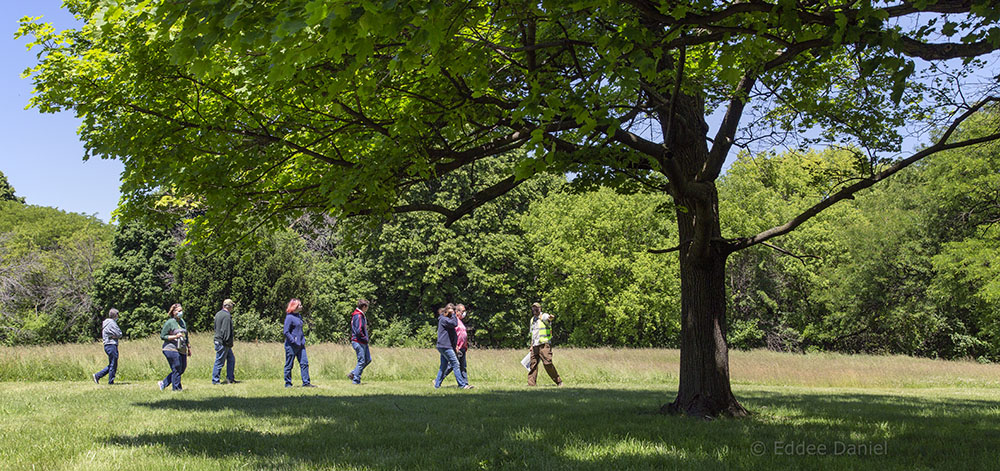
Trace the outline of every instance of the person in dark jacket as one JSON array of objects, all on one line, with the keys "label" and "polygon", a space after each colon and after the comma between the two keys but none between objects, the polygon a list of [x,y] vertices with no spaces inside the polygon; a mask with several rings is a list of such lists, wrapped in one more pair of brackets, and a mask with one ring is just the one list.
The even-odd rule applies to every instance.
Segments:
[{"label": "person in dark jacket", "polygon": [[108,385],[113,385],[116,377],[119,356],[118,347],[118,342],[122,335],[122,333],[117,323],[119,311],[113,308],[109,310],[108,317],[102,322],[102,337],[104,349],[108,357],[108,365],[98,372],[92,375],[94,382],[99,384],[99,380],[106,375],[108,376]]},{"label": "person in dark jacket", "polygon": [[292,387],[292,368],[296,359],[299,363],[302,383],[302,387],[316,387],[310,382],[303,327],[303,322],[301,317],[302,303],[298,298],[292,298],[286,308],[286,314],[283,328],[285,356],[284,374],[285,388]]},{"label": "person in dark jacket", "polygon": [[161,338],[164,342],[162,346],[162,351],[167,360],[171,370],[163,380],[156,383],[162,391],[169,383],[174,391],[182,391],[181,376],[187,368],[187,357],[192,356],[192,349],[188,342],[188,335],[185,323],[183,319],[183,309],[179,303],[174,303],[167,312],[170,318],[166,320],[161,330]]},{"label": "person in dark jacket", "polygon": [[234,333],[231,312],[233,310],[234,304],[231,299],[225,299],[222,305],[222,309],[216,313],[214,323],[215,329],[214,342],[216,357],[212,372],[212,384],[220,384],[220,375],[224,362],[226,365],[226,383],[239,383],[234,379],[235,359],[232,349],[234,344]]},{"label": "person in dark jacket", "polygon": [[435,388],[439,388],[449,368],[456,372],[455,377],[459,388],[470,389],[474,388],[467,383],[464,377],[461,373],[460,366],[455,351],[457,340],[456,328],[458,324],[455,314],[455,310],[454,305],[450,304],[445,307],[438,310],[438,326],[437,330],[438,336],[436,346],[440,354],[440,364],[439,371],[435,379],[433,384]]},{"label": "person in dark jacket", "polygon": [[347,374],[347,378],[357,385],[361,383],[361,376],[364,369],[372,362],[369,347],[369,335],[366,314],[369,307],[368,301],[364,299],[359,299],[355,310],[353,311],[351,319],[351,344],[355,351],[357,356],[357,364],[356,368]]}]

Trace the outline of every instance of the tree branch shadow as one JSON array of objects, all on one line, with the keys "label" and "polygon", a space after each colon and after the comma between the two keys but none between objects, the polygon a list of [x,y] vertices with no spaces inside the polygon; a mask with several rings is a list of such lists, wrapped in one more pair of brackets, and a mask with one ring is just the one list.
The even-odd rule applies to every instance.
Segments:
[{"label": "tree branch shadow", "polygon": [[[132,447],[163,446],[175,457],[196,456],[240,460],[261,468],[469,469],[515,469],[536,468],[598,470],[611,469],[699,469],[780,467],[837,469],[876,466],[889,469],[980,467],[997,461],[1000,433],[995,424],[1000,411],[1000,402],[950,399],[939,401],[913,397],[857,394],[788,394],[765,391],[744,392],[743,401],[758,412],[752,418],[708,421],[652,414],[663,399],[663,391],[566,388],[558,390],[484,392],[435,395],[404,394],[229,397],[202,399],[175,398],[135,404],[147,409],[203,413],[210,423],[192,424],[190,429],[108,437],[107,444]],[[884,444],[887,453],[872,456],[788,455],[776,447],[790,442],[812,444]],[[962,451],[951,456],[939,452],[950,446]],[[764,443],[765,453],[755,453],[756,442]]]}]

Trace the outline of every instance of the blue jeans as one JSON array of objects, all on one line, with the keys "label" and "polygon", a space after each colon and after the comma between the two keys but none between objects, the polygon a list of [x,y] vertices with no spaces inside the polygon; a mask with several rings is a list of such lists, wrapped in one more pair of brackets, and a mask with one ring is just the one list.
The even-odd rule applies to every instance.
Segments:
[{"label": "blue jeans", "polygon": [[108,365],[97,373],[95,376],[98,380],[106,375],[108,376],[108,384],[114,384],[118,363],[119,353],[117,344],[108,344],[103,346],[108,358]]},{"label": "blue jeans", "polygon": [[223,363],[226,363],[226,377],[228,381],[232,382],[235,380],[234,376],[235,358],[231,347],[227,347],[219,342],[215,342],[216,357],[212,373],[212,383],[214,384],[219,383]]},{"label": "blue jeans", "polygon": [[357,356],[357,366],[352,372],[354,378],[353,380],[354,384],[359,384],[361,380],[362,371],[372,362],[368,344],[363,344],[353,341],[352,342],[352,346],[356,352]]},{"label": "blue jeans", "polygon": [[181,380],[181,376],[186,369],[187,363],[187,356],[178,353],[177,351],[163,350],[163,353],[166,358],[171,369],[171,371],[163,380],[164,385],[171,384],[173,390],[182,390]]},{"label": "blue jeans", "polygon": [[308,359],[304,345],[300,346],[293,345],[286,342],[284,345],[285,353],[284,378],[286,386],[292,386],[292,378],[291,373],[294,362],[297,359],[299,363],[302,382],[304,386],[310,384],[308,366]]},{"label": "blue jeans", "polygon": [[449,367],[456,372],[455,375],[456,380],[459,387],[464,387],[468,384],[461,372],[460,366],[454,349],[449,348],[437,347],[440,354],[440,366],[438,374],[434,381],[434,387],[436,388],[440,387],[446,375],[446,371]]},{"label": "blue jeans", "polygon": [[[460,371],[464,378],[467,385],[469,381],[467,372],[467,368],[466,357],[467,347],[462,349],[456,349],[455,353],[460,366]],[[445,371],[442,381],[449,374],[453,371],[453,369],[450,364]]]}]

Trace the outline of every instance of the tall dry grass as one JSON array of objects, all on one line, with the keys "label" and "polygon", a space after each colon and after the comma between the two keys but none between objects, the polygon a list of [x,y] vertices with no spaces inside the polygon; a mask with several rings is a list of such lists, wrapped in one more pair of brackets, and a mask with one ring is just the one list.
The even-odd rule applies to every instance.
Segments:
[{"label": "tall dry grass", "polygon": [[[1000,365],[894,356],[849,355],[829,353],[803,355],[765,351],[733,351],[730,355],[730,370],[733,383],[780,386],[886,388],[961,387],[1000,387]],[[642,384],[675,385],[678,377],[679,351],[670,349],[563,348],[555,346],[554,361],[562,377],[570,384]],[[107,362],[100,343],[27,347],[0,347],[0,381],[86,381]],[[436,349],[383,348],[372,346],[373,363],[365,372],[365,381],[391,381],[432,380],[437,371],[439,359]],[[520,384],[525,382],[525,370],[519,363],[527,349],[471,349],[468,355],[471,382]],[[141,340],[124,342],[120,345],[119,382],[157,381],[167,374],[168,366],[160,350],[161,341],[156,336]],[[238,379],[271,379],[280,383],[283,374],[284,350],[280,343],[237,342],[234,349]],[[306,346],[313,382],[347,381],[344,376],[355,364],[355,352],[346,344],[323,343]],[[191,339],[193,350],[184,381],[209,380],[214,357],[211,334],[194,334]],[[540,371],[539,384],[545,384],[550,380]],[[297,364],[292,377],[298,382]]]}]

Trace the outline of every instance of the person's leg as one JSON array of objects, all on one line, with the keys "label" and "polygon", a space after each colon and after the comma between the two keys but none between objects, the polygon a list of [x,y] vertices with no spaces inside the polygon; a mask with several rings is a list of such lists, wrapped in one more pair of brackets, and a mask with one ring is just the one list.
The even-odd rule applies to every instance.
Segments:
[{"label": "person's leg", "polygon": [[285,342],[284,346],[285,352],[284,379],[285,383],[285,387],[292,387],[292,382],[291,373],[295,358],[294,348],[289,344]]},{"label": "person's leg", "polygon": [[187,354],[178,354],[178,369],[175,371],[174,378],[173,390],[182,390],[183,388],[181,382],[181,375],[186,371],[187,361]]},{"label": "person's leg", "polygon": [[231,383],[235,381],[235,375],[234,377],[235,367],[235,357],[231,347],[226,347],[226,370],[227,380]]},{"label": "person's leg", "polygon": [[466,359],[467,347],[462,349],[456,350],[456,354],[459,362],[460,367],[460,371],[464,379],[467,384],[469,383],[469,378],[467,372],[467,368]]},{"label": "person's leg", "polygon": [[443,350],[443,354],[447,356],[447,360],[451,366],[452,370],[456,372],[455,375],[456,381],[459,387],[465,387],[467,384],[463,376],[461,375],[460,368],[454,349],[448,348]]},{"label": "person's leg", "polygon": [[536,382],[539,359],[539,353],[538,355],[539,347],[537,346],[532,346],[530,352],[531,357],[530,357],[528,377],[527,381],[529,386],[535,386]]},{"label": "person's leg", "polygon": [[304,346],[298,350],[298,360],[300,368],[300,373],[303,386],[307,386],[311,384],[309,376],[309,364],[307,354]]},{"label": "person's leg", "polygon": [[359,384],[361,380],[361,373],[366,365],[366,352],[363,347],[367,345],[352,341],[352,346],[356,352],[357,360],[356,368],[351,373],[351,379],[354,384]]},{"label": "person's leg", "polygon": [[211,380],[213,384],[218,384],[220,381],[220,375],[224,360],[225,360],[225,346],[217,340],[214,345],[216,356],[213,366]]},{"label": "person's leg", "polygon": [[546,371],[550,377],[557,385],[561,385],[562,381],[552,361],[552,352],[550,344],[543,344],[539,350],[539,356],[543,364]]},{"label": "person's leg", "polygon": [[109,350],[109,345],[104,345],[105,351],[108,357],[108,365],[102,369],[98,372],[93,375],[95,382],[102,378],[109,373],[111,366],[112,359],[111,354]]},{"label": "person's leg", "polygon": [[111,345],[106,345],[105,350],[109,357],[108,376],[108,384],[114,384],[115,379],[118,365],[119,353],[117,344],[113,344]]},{"label": "person's leg", "polygon": [[181,355],[175,351],[164,350],[163,353],[167,360],[170,367],[171,371],[165,378],[163,381],[164,386],[170,384],[174,390],[180,389],[180,359]]},{"label": "person's leg", "polygon": [[160,384],[164,386],[171,383],[173,375],[173,362],[169,354],[170,352],[164,350],[163,353],[168,363],[168,367],[170,368],[170,372],[166,376]]},{"label": "person's leg", "polygon": [[452,369],[451,368],[450,363],[448,363],[445,368],[444,373],[442,377],[442,381],[447,378],[448,375],[452,373]]},{"label": "person's leg", "polygon": [[439,370],[436,377],[434,381],[434,387],[439,389],[446,375],[445,371],[449,366],[450,364],[445,353],[446,348],[438,348],[440,360],[439,365]]}]

